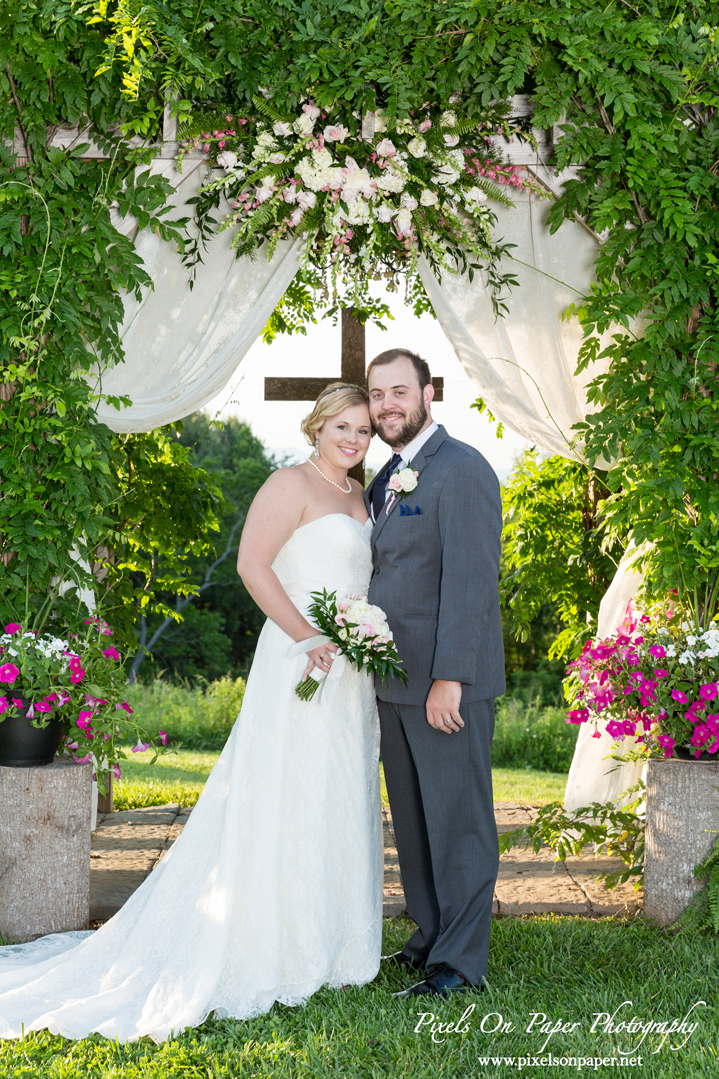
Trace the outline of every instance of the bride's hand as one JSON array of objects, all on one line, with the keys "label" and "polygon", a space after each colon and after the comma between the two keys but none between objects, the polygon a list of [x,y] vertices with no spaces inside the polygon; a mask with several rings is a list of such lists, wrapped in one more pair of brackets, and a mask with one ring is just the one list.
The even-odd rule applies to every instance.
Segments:
[{"label": "bride's hand", "polygon": [[303,683],[314,669],[317,668],[325,673],[329,672],[334,656],[339,650],[337,645],[328,641],[307,653],[308,663],[307,667],[302,677]]}]

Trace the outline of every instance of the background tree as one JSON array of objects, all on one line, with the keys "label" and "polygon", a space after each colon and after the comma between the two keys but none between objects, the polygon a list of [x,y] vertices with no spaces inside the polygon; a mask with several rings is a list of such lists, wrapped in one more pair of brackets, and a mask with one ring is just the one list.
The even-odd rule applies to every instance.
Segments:
[{"label": "background tree", "polygon": [[[176,426],[173,436],[175,450],[181,452],[190,465],[216,482],[224,497],[224,508],[219,524],[219,534],[208,551],[193,551],[189,545],[181,546],[177,556],[181,571],[181,589],[172,585],[164,566],[166,555],[155,559],[149,551],[142,551],[143,566],[133,571],[138,592],[142,595],[142,583],[153,570],[163,575],[164,587],[160,587],[161,608],[158,602],[150,614],[141,610],[138,621],[139,643],[131,669],[131,680],[142,669],[144,677],[164,669],[181,678],[214,678],[249,665],[264,618],[244,587],[236,571],[236,554],[246,513],[254,495],[276,465],[247,425],[233,417],[220,424],[212,422],[207,414],[198,411]],[[185,512],[178,504],[168,507],[168,520]],[[147,650],[151,657],[143,663]]]}]

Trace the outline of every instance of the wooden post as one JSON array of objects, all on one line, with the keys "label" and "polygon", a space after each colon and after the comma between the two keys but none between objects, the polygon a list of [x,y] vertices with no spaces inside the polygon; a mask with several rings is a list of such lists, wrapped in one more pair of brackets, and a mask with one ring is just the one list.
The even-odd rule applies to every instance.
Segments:
[{"label": "wooden post", "polygon": [[[366,368],[365,327],[355,316],[353,308],[343,308],[341,318],[342,339],[341,354],[341,370],[339,380],[361,386],[366,387]],[[267,402],[271,400],[294,401],[314,401],[326,386],[339,379],[336,376],[325,377],[266,377],[264,398]],[[365,477],[364,462],[349,470],[349,475],[358,480],[364,487]],[[443,401],[443,377],[432,379],[435,390],[435,401]]]},{"label": "wooden post", "polygon": [[90,830],[92,766],[61,758],[44,767],[18,768],[0,767],[0,934],[9,942],[24,942],[50,933],[89,928]]}]

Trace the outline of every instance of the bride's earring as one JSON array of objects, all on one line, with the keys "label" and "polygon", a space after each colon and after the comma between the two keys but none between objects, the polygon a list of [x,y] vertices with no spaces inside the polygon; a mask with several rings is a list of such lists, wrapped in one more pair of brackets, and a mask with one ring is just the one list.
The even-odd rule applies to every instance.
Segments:
[{"label": "bride's earring", "polygon": [[319,445],[317,441],[315,444],[315,448],[313,456],[315,460],[318,460],[320,456],[319,447]]}]

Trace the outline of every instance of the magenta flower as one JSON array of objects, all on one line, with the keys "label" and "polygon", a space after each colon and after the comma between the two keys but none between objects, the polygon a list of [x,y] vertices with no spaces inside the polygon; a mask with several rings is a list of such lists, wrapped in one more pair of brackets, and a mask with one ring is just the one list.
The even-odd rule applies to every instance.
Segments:
[{"label": "magenta flower", "polygon": [[675,747],[675,740],[670,735],[664,734],[660,734],[657,738],[658,743],[664,748],[664,757],[671,757]]},{"label": "magenta flower", "polygon": [[91,760],[91,755],[89,752],[86,756],[81,758],[74,755],[73,754],[73,758],[76,763],[89,763]]},{"label": "magenta flower", "polygon": [[699,688],[699,696],[705,700],[710,700],[714,699],[719,691],[719,684],[715,683],[706,683]]},{"label": "magenta flower", "polygon": [[43,699],[47,702],[54,703],[52,702],[58,701],[58,694],[54,692],[47,696]]},{"label": "magenta flower", "polygon": [[77,750],[79,747],[77,742],[66,742],[65,744],[67,749],[72,750]]},{"label": "magenta flower", "polygon": [[117,710],[125,710],[128,714],[133,714],[133,711],[127,703],[127,702],[123,701],[123,702],[116,703],[115,708]]},{"label": "magenta flower", "polygon": [[594,731],[591,737],[594,738],[599,738],[601,737],[601,733],[598,731]]},{"label": "magenta flower", "polygon": [[85,711],[80,711],[79,716],[77,721],[77,725],[81,728],[88,727],[92,718],[92,712],[84,710]]},{"label": "magenta flower", "polygon": [[20,709],[23,707],[23,703],[22,699],[12,698],[11,702],[14,707]]},{"label": "magenta flower", "polygon": [[16,623],[9,623],[5,625],[5,632],[9,634],[13,634],[21,630],[21,625]]},{"label": "magenta flower", "polygon": [[114,646],[109,646],[108,648],[103,650],[102,654],[106,657],[115,660],[119,660],[120,656]]},{"label": "magenta flower", "polygon": [[568,711],[568,712],[566,721],[573,724],[580,724],[586,722],[589,717],[589,710],[585,708]]},{"label": "magenta flower", "polygon": [[35,711],[46,714],[52,712],[52,705],[46,701],[42,701],[35,704]]},{"label": "magenta flower", "polygon": [[4,695],[3,697],[0,697],[0,714],[4,713],[9,707],[7,699]]},{"label": "magenta flower", "polygon": [[668,676],[668,670],[664,669],[655,669],[653,673],[654,673],[657,678],[663,678]]},{"label": "magenta flower", "polygon": [[142,743],[140,740],[137,745],[131,748],[131,752],[136,753],[142,753],[146,752],[149,747],[149,743]]},{"label": "magenta flower", "polygon": [[160,740],[163,746],[166,746],[168,742],[168,736],[166,732],[159,730],[159,736]]},{"label": "magenta flower", "polygon": [[18,676],[20,672],[18,667],[13,664],[8,662],[0,667],[0,682],[12,684]]},{"label": "magenta flower", "polygon": [[121,778],[122,772],[119,764],[115,763],[112,767],[112,772],[115,778],[119,780]]},{"label": "magenta flower", "polygon": [[70,679],[73,684],[81,682],[85,674],[85,670],[76,666],[72,668]]},{"label": "magenta flower", "polygon": [[674,701],[685,704],[688,703],[688,697],[681,691],[674,689],[671,694]]},{"label": "magenta flower", "polygon": [[613,720],[607,723],[606,728],[607,733],[611,735],[614,738],[619,739],[624,738],[625,734],[623,724],[617,721]]},{"label": "magenta flower", "polygon": [[650,647],[648,651],[653,656],[657,659],[661,659],[666,657],[667,653],[663,646],[657,644]]}]

